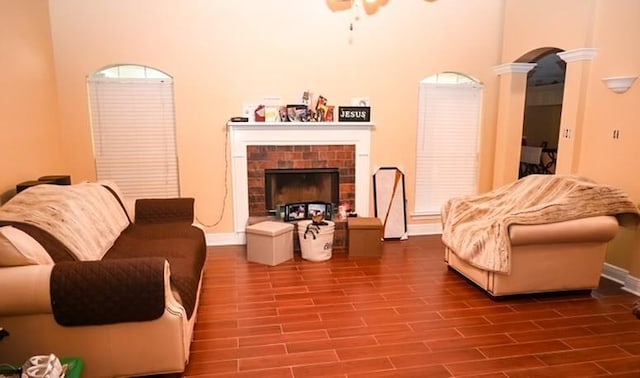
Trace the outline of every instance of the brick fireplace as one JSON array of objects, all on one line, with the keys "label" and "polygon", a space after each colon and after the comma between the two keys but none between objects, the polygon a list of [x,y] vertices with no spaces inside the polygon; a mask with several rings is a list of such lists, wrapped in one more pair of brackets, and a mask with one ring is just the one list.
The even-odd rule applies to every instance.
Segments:
[{"label": "brick fireplace", "polygon": [[[338,169],[338,192],[339,204],[348,203],[351,208],[355,208],[355,145],[285,145],[281,146],[265,145],[249,145],[247,149],[247,165],[249,216],[256,216],[267,215],[269,209],[265,207],[267,202],[265,183],[265,170],[276,169],[293,169],[303,176],[307,171],[314,172],[319,169],[334,168]],[[327,202],[332,202],[324,198],[306,198],[299,201],[308,201],[323,200]]]},{"label": "brick fireplace", "polygon": [[[245,243],[244,235],[249,216],[260,213],[264,214],[264,169],[271,168],[340,168],[340,202],[349,202],[353,204],[357,213],[362,216],[369,216],[371,175],[370,168],[370,135],[374,124],[368,123],[300,123],[230,122],[228,126],[231,155],[231,168],[234,216],[234,229],[240,243]],[[260,208],[250,204],[256,195],[255,201],[262,204]]]}]

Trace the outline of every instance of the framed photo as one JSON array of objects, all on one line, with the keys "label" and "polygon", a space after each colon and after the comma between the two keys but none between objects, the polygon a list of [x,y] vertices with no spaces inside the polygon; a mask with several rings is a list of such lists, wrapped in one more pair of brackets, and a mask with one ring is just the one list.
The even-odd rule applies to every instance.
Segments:
[{"label": "framed photo", "polygon": [[324,214],[324,219],[331,220],[332,216],[332,209],[333,207],[331,203],[319,202],[302,202],[298,203],[293,203],[282,205],[280,212],[284,221],[295,221],[312,219],[312,215]]},{"label": "framed photo", "polygon": [[294,203],[285,205],[285,211],[284,220],[289,221],[302,220],[307,219],[307,203]]},{"label": "framed photo", "polygon": [[331,208],[332,208],[331,204],[322,202],[313,202],[308,204],[307,210],[308,214],[307,216],[309,220],[315,215],[320,214],[324,214],[324,219],[331,220]]}]

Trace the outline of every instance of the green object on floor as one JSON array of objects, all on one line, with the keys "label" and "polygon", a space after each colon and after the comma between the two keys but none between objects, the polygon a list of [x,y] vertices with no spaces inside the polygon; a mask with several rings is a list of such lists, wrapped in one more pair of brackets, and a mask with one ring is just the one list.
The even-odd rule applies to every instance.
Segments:
[{"label": "green object on floor", "polygon": [[84,367],[84,363],[82,359],[78,358],[61,358],[61,363],[64,367],[64,365],[69,365],[64,378],[78,378],[82,377],[82,372]]}]

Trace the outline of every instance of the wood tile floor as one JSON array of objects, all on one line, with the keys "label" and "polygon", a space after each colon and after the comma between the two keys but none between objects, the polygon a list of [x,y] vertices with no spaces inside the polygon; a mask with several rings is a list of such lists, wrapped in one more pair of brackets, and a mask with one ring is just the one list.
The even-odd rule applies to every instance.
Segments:
[{"label": "wood tile floor", "polygon": [[334,250],[332,259],[325,262],[307,262],[297,253],[294,260],[272,267],[247,262],[245,246],[209,247],[198,318],[190,360],[185,377],[464,377],[578,377],[597,376],[640,377],[640,321],[630,313],[636,297],[620,289],[619,285],[603,278],[599,289],[591,292],[528,296],[494,300],[447,267],[443,261],[444,251],[438,236],[414,236],[405,241],[384,241],[382,258],[349,258],[345,251]]}]

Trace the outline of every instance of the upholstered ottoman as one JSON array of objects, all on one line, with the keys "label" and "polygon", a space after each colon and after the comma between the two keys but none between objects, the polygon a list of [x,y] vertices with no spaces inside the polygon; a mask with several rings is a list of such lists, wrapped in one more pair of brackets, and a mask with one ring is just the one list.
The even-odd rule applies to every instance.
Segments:
[{"label": "upholstered ottoman", "polygon": [[381,251],[383,233],[381,221],[377,218],[373,217],[351,217],[347,219],[348,225],[348,250],[349,256],[381,256],[382,250]]},{"label": "upholstered ottoman", "polygon": [[273,221],[265,221],[246,227],[247,251],[247,260],[253,262],[274,266],[293,258],[293,225],[289,223]]}]

